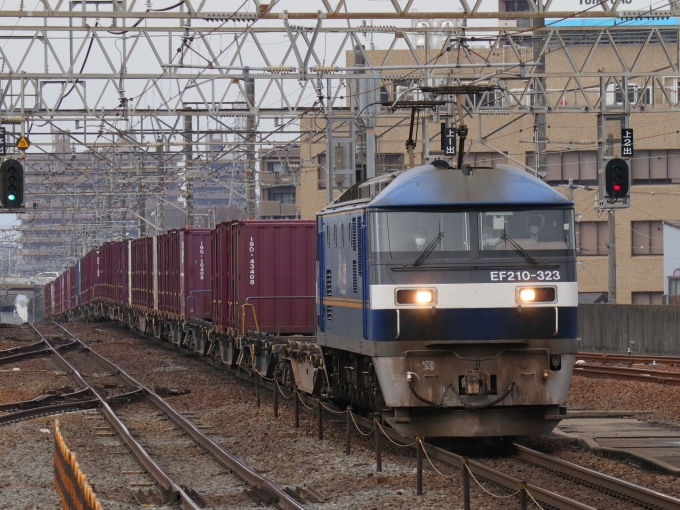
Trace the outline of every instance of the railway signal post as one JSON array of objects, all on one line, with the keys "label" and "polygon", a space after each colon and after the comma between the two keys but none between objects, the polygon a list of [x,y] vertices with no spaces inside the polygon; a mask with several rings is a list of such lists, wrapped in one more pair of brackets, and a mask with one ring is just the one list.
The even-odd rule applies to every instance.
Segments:
[{"label": "railway signal post", "polygon": [[[626,208],[630,207],[630,168],[627,160],[633,157],[633,130],[629,128],[629,103],[627,94],[622,94],[622,112],[612,113],[606,113],[605,101],[602,101],[602,109],[597,118],[598,150],[598,205],[600,210],[607,211],[608,217],[608,303],[615,304],[617,300],[616,293],[616,209]],[[607,122],[613,123],[619,122],[621,131],[621,142],[616,144],[612,138],[607,136]],[[627,78],[622,78],[623,89],[627,90]],[[601,89],[604,90],[604,81],[601,79]]]}]

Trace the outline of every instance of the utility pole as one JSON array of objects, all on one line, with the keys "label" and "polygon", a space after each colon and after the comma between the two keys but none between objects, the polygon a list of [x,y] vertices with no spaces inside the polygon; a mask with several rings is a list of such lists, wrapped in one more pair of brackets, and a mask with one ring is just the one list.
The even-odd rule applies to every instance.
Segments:
[{"label": "utility pole", "polygon": [[327,80],[327,87],[326,100],[327,104],[326,113],[327,120],[326,131],[326,203],[329,204],[333,201],[333,151],[333,138],[332,101],[332,92],[331,81],[329,77]]},{"label": "utility pole", "polygon": [[[534,78],[534,92],[531,105],[535,110],[534,116],[535,156],[537,174],[539,178],[546,179],[547,122],[545,98],[541,92],[546,89],[546,83],[545,78]],[[543,48],[545,41],[545,31],[535,31],[532,45],[533,57],[533,61],[538,64],[534,69],[534,73],[545,73],[546,66],[545,55]],[[540,28],[545,26],[545,18],[540,17],[532,19],[532,26],[535,28]],[[544,12],[544,7],[543,0],[537,0],[537,7],[539,12]]]},{"label": "utility pole", "polygon": [[249,77],[249,72],[246,68],[244,71],[244,79],[245,97],[249,111],[246,122],[246,171],[245,169],[246,183],[247,213],[249,219],[255,219],[256,215],[255,178],[255,159],[256,155],[255,142],[255,129],[256,125],[255,112],[255,83],[253,78]]},{"label": "utility pole", "polygon": [[[192,115],[190,113],[184,116],[185,162],[185,182],[186,204],[186,227],[189,228],[193,227],[194,221],[194,200],[193,185],[192,181],[193,177],[192,173],[193,155],[193,145],[192,134],[193,128]],[[188,106],[186,109],[191,110]]]},{"label": "utility pole", "polygon": [[[165,157],[164,156],[165,143],[160,135],[156,140],[158,145],[157,144],[156,150],[158,157],[156,165],[156,172],[159,176],[160,193],[162,194],[165,189],[165,182],[163,169]],[[157,201],[157,224],[158,232],[165,232],[165,225],[164,208],[158,199]]]}]

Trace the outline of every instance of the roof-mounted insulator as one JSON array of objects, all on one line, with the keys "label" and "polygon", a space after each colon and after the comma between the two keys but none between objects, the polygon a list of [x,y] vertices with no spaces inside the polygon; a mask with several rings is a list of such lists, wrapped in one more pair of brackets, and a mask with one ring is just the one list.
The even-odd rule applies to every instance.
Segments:
[{"label": "roof-mounted insulator", "polygon": [[314,66],[310,68],[310,72],[314,73],[325,74],[330,74],[335,73],[339,71],[339,68],[336,66]]},{"label": "roof-mounted insulator", "polygon": [[277,74],[290,73],[295,72],[296,68],[295,68],[291,66],[270,66],[264,69],[266,70],[266,71],[273,74]]},{"label": "roof-mounted insulator", "polygon": [[259,17],[257,13],[246,13],[239,12],[235,13],[203,13],[203,19],[207,21],[223,22],[232,21],[256,21]]}]

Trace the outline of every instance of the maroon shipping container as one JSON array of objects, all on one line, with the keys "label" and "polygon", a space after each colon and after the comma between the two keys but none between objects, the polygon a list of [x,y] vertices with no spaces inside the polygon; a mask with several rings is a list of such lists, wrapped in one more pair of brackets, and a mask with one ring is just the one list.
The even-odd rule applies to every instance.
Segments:
[{"label": "maroon shipping container", "polygon": [[128,270],[128,241],[116,241],[106,243],[100,248],[101,264],[102,296],[121,303],[125,304],[129,303],[128,287],[129,283]]},{"label": "maroon shipping container", "polygon": [[155,291],[154,286],[155,268],[154,266],[156,237],[146,237],[133,240],[131,243],[131,255],[130,266],[132,285],[131,294],[132,300],[132,304],[145,307],[151,309],[155,308],[154,297]]},{"label": "maroon shipping container", "polygon": [[53,295],[54,283],[50,282],[44,286],[43,293],[44,296],[43,299],[44,317],[46,318],[51,316],[54,312],[53,311]]},{"label": "maroon shipping container", "polygon": [[81,304],[84,304],[100,296],[101,295],[100,274],[100,255],[99,250],[95,249],[87,253],[80,262],[80,296]]},{"label": "maroon shipping container", "polygon": [[64,301],[66,276],[67,273],[63,273],[57,277],[54,283],[55,287],[55,291],[54,293],[55,297],[54,306],[54,313],[59,314],[65,311],[64,305]]},{"label": "maroon shipping container", "polygon": [[229,229],[232,222],[219,223],[211,232],[212,242],[212,257],[213,263],[212,286],[213,293],[212,312],[213,324],[216,330],[220,331],[229,326],[229,296],[230,282],[229,278],[230,274],[229,269]]},{"label": "maroon shipping container", "polygon": [[176,252],[179,253],[177,245],[178,235],[177,230],[170,230],[165,234],[158,236],[157,240],[158,286],[158,310],[173,313],[179,313],[179,307],[177,301],[173,295],[175,287],[172,282],[173,278],[179,281],[179,257],[172,254]]},{"label": "maroon shipping container", "polygon": [[[260,331],[285,335],[296,334],[313,334],[315,330],[315,293],[316,225],[314,221],[253,220],[249,221],[233,222],[228,226],[229,237],[227,253],[231,275],[227,303],[231,303],[228,326],[242,330],[241,317],[245,311],[245,330],[255,330],[254,309]],[[225,259],[221,254],[219,263],[224,263]],[[244,307],[248,303],[254,307]],[[223,304],[226,298],[222,295]]]},{"label": "maroon shipping container", "polygon": [[78,306],[79,302],[79,264],[76,264],[68,270],[68,279],[69,283],[68,292],[68,310],[73,309]]},{"label": "maroon shipping container", "polygon": [[212,288],[211,283],[212,267],[211,230],[203,228],[192,228],[171,231],[158,237],[158,254],[159,276],[158,280],[159,296],[159,310],[179,315],[186,319],[199,319],[210,320],[212,316]]}]

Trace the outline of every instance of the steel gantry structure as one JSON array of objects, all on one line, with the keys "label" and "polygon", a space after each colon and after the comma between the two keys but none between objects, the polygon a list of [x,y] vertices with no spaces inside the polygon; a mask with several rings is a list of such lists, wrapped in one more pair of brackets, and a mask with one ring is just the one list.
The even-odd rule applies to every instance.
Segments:
[{"label": "steel gantry structure", "polygon": [[[374,129],[380,117],[407,123],[414,108],[426,109],[432,121],[461,122],[453,104],[463,102],[464,115],[477,115],[482,133],[482,116],[510,115],[494,133],[527,115],[534,120],[535,167],[540,176],[545,170],[547,113],[591,113],[606,118],[625,118],[632,113],[679,111],[678,81],[669,86],[669,78],[680,76],[680,32],[675,1],[636,5],[637,0],[587,1],[566,5],[564,0],[521,0],[519,10],[500,9],[504,2],[457,0],[436,7],[426,0],[361,1],[357,0],[261,1],[180,0],[7,0],[0,11],[0,123],[7,124],[9,141],[26,134],[33,144],[27,158],[38,151],[81,182],[77,204],[59,199],[73,190],[43,165],[36,174],[39,184],[26,190],[34,218],[50,212],[52,202],[67,210],[96,209],[82,236],[89,246],[101,242],[101,232],[121,232],[120,222],[139,221],[139,232],[163,230],[162,214],[150,216],[147,201],[168,201],[169,188],[183,198],[173,206],[185,210],[188,225],[194,223],[195,178],[207,179],[228,190],[235,203],[253,217],[256,210],[258,157],[277,146],[326,139],[327,155],[341,142],[365,162],[375,153]],[[334,188],[352,185],[358,160],[331,163],[329,156],[326,189],[330,201]],[[241,160],[243,170],[221,172],[221,163]],[[483,92],[460,95],[460,86],[485,86]],[[85,152],[90,163],[78,165],[69,160]],[[433,135],[423,132],[423,160]],[[71,150],[55,150],[55,133]],[[604,63],[594,55],[604,46],[609,57]],[[418,93],[411,105],[401,96],[414,90]],[[474,141],[496,150],[482,135]],[[631,84],[647,93],[627,94]],[[376,172],[366,163],[364,177]]]}]

